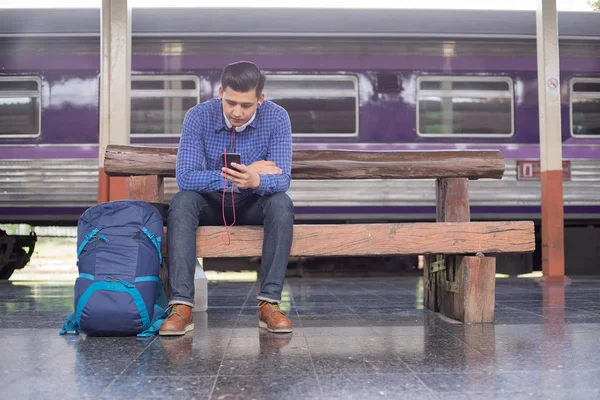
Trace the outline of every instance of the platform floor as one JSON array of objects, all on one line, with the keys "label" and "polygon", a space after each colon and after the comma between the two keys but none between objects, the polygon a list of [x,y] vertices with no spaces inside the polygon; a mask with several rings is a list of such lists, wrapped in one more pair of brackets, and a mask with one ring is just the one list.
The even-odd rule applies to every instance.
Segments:
[{"label": "platform floor", "polygon": [[600,393],[600,278],[575,278],[568,286],[542,286],[532,279],[497,279],[496,323],[483,325],[456,324],[422,308],[422,278],[287,280],[283,306],[294,321],[293,335],[268,334],[257,327],[256,283],[209,283],[209,312],[194,314],[196,331],[180,338],[88,338],[84,335],[59,336],[58,331],[66,315],[72,311],[73,286],[64,284],[0,282],[0,399],[130,398],[263,399],[374,399],[387,398],[410,399],[599,399]]}]

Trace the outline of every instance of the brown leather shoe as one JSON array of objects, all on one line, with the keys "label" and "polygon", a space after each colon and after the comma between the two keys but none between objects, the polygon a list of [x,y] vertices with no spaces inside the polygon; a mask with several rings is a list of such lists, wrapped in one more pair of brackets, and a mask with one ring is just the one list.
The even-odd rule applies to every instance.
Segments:
[{"label": "brown leather shoe", "polygon": [[171,311],[168,318],[163,323],[159,331],[159,335],[165,336],[182,335],[194,329],[192,314],[192,307],[181,304],[176,304],[171,306]]},{"label": "brown leather shoe", "polygon": [[259,309],[259,327],[267,329],[269,332],[278,333],[287,333],[292,332],[292,325],[291,321],[281,310],[277,304],[269,303],[265,301],[260,301],[258,305]]}]

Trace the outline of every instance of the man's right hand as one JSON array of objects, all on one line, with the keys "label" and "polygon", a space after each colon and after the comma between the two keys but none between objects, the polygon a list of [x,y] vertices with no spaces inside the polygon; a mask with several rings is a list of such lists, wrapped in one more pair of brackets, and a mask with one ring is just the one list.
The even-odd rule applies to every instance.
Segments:
[{"label": "man's right hand", "polygon": [[247,167],[258,174],[280,174],[282,173],[281,169],[277,167],[273,161],[269,161],[261,160],[262,161],[257,161],[249,165]]}]

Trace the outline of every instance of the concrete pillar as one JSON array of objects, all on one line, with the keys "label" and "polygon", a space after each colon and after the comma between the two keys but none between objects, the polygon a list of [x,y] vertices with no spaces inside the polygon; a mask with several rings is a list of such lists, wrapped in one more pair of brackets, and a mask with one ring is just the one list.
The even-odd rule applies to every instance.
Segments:
[{"label": "concrete pillar", "polygon": [[540,131],[542,237],[542,263],[544,278],[551,279],[564,279],[564,221],[563,198],[562,165],[561,110],[559,63],[557,17],[556,0],[538,0],[536,17],[537,21],[537,46]]},{"label": "concrete pillar", "polygon": [[108,144],[120,144],[125,145],[130,143],[130,86],[131,64],[131,9],[127,0],[102,0],[101,19],[101,63],[100,86],[100,113],[98,202],[123,199],[127,198],[127,178],[109,177],[104,173],[104,152]]}]

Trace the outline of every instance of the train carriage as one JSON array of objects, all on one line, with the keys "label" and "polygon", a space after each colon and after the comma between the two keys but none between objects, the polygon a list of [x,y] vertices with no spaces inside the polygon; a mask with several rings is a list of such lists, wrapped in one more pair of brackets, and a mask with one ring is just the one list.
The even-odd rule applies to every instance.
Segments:
[{"label": "train carriage", "polygon": [[[222,66],[241,59],[255,61],[267,74],[266,97],[286,108],[291,116],[294,149],[418,150],[423,149],[501,149],[507,162],[504,179],[471,182],[472,219],[540,219],[539,143],[535,11],[408,10],[214,9],[178,9],[133,9],[131,113],[131,144],[176,146],[185,112],[195,104],[217,96]],[[98,135],[99,128],[100,13],[98,9],[73,10],[0,10],[0,221],[37,224],[74,224],[83,210],[97,202]],[[559,13],[561,76],[556,90],[561,96],[565,216],[568,224],[597,222],[600,216],[600,13]],[[429,181],[342,181],[304,182],[297,179],[290,188],[299,221],[345,220],[388,221],[435,219],[435,187]],[[168,198],[178,189],[173,179],[166,183]]]}]

